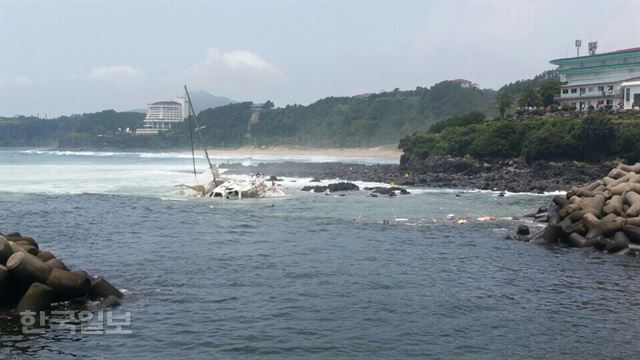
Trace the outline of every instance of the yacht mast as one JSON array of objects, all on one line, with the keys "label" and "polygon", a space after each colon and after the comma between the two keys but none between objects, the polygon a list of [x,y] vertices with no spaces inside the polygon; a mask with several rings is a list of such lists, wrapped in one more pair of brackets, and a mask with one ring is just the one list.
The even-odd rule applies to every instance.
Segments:
[{"label": "yacht mast", "polygon": [[[200,131],[205,127],[199,127],[196,116],[187,87],[188,86],[184,85],[186,95],[189,106],[189,112],[192,117],[195,128],[191,131],[197,132],[198,136],[210,169],[214,182],[219,178],[219,174],[216,166],[212,164],[202,135]],[[192,150],[192,157],[195,159],[193,152],[193,147]]]}]

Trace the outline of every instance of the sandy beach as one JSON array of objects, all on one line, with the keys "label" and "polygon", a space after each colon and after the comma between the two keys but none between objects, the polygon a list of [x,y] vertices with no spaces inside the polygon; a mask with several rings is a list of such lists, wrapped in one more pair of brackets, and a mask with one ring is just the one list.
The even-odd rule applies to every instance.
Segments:
[{"label": "sandy beach", "polygon": [[353,157],[388,158],[394,158],[399,159],[402,153],[399,149],[395,149],[390,146],[386,146],[369,148],[300,148],[279,146],[277,147],[242,147],[234,149],[226,148],[213,148],[207,150],[212,154],[247,155],[297,155],[320,156]]}]

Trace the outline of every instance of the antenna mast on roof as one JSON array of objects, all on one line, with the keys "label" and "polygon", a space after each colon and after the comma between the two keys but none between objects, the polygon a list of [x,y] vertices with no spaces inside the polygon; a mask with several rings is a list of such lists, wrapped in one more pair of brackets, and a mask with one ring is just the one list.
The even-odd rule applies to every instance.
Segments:
[{"label": "antenna mast on roof", "polygon": [[590,42],[588,43],[589,55],[594,55],[596,54],[597,46],[597,42],[593,41],[595,42]]},{"label": "antenna mast on roof", "polygon": [[580,48],[582,43],[582,41],[577,39],[576,41],[575,39],[575,46],[577,50],[577,57],[579,57]]}]

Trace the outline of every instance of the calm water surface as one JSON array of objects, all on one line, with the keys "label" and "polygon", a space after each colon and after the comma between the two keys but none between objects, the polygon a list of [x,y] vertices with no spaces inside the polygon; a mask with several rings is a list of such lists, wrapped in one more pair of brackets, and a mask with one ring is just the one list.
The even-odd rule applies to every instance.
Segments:
[{"label": "calm water surface", "polygon": [[[280,199],[219,202],[187,198],[173,185],[192,181],[187,160],[177,157],[90,154],[83,155],[0,150],[0,231],[20,231],[39,240],[40,247],[53,251],[71,267],[102,275],[129,292],[118,312],[132,312],[132,335],[72,335],[68,330],[50,329],[43,335],[22,335],[14,322],[0,318],[0,357],[137,359],[286,358],[604,358],[637,358],[639,349],[640,262],[637,258],[609,256],[586,250],[549,249],[502,239],[519,224],[516,220],[476,221],[476,217],[521,215],[548,201],[548,196],[512,195],[501,198],[492,193],[413,189],[411,195],[394,198],[369,198],[364,190],[342,197],[300,192],[307,179],[287,179],[283,186],[289,196]],[[448,213],[471,218],[462,226],[443,219]]]}]

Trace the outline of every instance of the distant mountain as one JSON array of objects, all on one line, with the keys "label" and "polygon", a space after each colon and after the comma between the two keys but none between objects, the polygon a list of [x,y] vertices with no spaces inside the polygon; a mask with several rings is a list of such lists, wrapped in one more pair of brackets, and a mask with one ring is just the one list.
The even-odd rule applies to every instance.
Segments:
[{"label": "distant mountain", "polygon": [[206,109],[213,108],[230,104],[237,102],[226,97],[216,96],[211,94],[205,91],[194,91],[189,93],[192,101],[195,112],[198,113]]},{"label": "distant mountain", "polygon": [[[237,102],[226,97],[216,96],[211,94],[205,91],[194,91],[190,92],[190,96],[193,103],[194,109],[197,114],[202,111],[210,108],[214,108],[234,103]],[[127,112],[145,113],[147,112],[147,108],[131,109]]]}]

